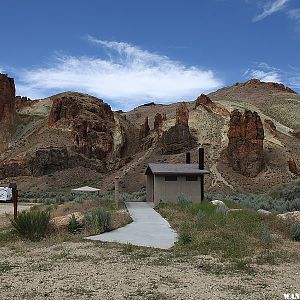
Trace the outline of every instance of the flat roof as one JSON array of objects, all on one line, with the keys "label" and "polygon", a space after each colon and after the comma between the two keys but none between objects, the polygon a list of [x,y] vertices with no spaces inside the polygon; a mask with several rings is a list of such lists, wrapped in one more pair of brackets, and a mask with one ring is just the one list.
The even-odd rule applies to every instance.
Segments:
[{"label": "flat roof", "polygon": [[85,187],[81,187],[73,189],[72,190],[72,191],[83,192],[95,192],[100,191],[100,189],[87,186],[83,186]]},{"label": "flat roof", "polygon": [[149,173],[163,175],[171,175],[175,174],[182,175],[199,175],[207,174],[211,173],[207,170],[200,170],[198,164],[173,164],[165,163],[161,164],[157,163],[149,163],[145,173],[147,176]]}]

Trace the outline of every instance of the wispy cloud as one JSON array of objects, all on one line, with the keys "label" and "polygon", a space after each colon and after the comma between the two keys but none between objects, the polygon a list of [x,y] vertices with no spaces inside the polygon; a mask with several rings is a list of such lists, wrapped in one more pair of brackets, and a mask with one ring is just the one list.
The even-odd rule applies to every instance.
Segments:
[{"label": "wispy cloud", "polygon": [[246,71],[243,76],[248,79],[255,78],[265,82],[273,82],[282,83],[292,88],[296,89],[300,89],[300,70],[294,66],[290,66],[285,70],[274,67],[267,64],[268,63],[257,63]]},{"label": "wispy cloud", "polygon": [[289,18],[290,19],[295,22],[295,31],[299,33],[298,34],[300,33],[300,9],[291,9],[289,10],[288,10],[287,14]]},{"label": "wispy cloud", "polygon": [[90,36],[88,40],[106,50],[107,57],[100,57],[56,55],[52,65],[23,71],[17,73],[17,93],[34,98],[42,98],[56,92],[71,90],[80,91],[94,95],[105,100],[111,100],[114,108],[129,109],[148,101],[155,101],[163,103],[195,98],[199,93],[210,91],[223,85],[222,81],[218,79],[213,71],[200,68],[196,66],[188,66],[180,62],[173,60],[166,56],[144,50],[134,45],[122,42],[100,40]]},{"label": "wispy cloud", "polygon": [[263,7],[263,12],[253,18],[253,22],[257,22],[262,20],[267,17],[285,8],[286,4],[290,1],[288,0],[277,0],[273,1],[267,1]]},{"label": "wispy cloud", "polygon": [[300,21],[300,9],[290,9],[288,12],[288,14],[289,18],[293,20]]},{"label": "wispy cloud", "polygon": [[282,81],[282,77],[281,72],[279,69],[272,67],[265,63],[259,63],[253,68],[248,69],[243,75],[249,78],[255,78],[265,82],[274,82],[281,83]]}]

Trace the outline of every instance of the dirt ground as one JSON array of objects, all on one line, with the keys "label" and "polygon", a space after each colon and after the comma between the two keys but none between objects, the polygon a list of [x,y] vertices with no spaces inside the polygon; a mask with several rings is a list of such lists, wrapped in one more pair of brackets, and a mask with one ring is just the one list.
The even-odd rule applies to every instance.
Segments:
[{"label": "dirt ground", "polygon": [[0,248],[0,299],[163,299],[283,299],[283,293],[292,293],[299,292],[300,286],[300,263],[262,266],[254,266],[254,272],[239,272],[233,271],[217,262],[210,256],[189,257],[177,256],[173,253],[145,248],[133,248],[128,245],[124,246],[85,241],[83,242],[66,242],[50,246],[45,244],[38,248],[33,244],[20,242],[9,246]]},{"label": "dirt ground", "polygon": [[[1,202],[0,205],[0,229],[5,227],[10,224],[10,222],[9,217],[10,219],[13,215],[13,203],[9,203]],[[36,204],[28,203],[19,203],[18,206],[18,212],[19,212],[30,209],[33,205],[37,205]]]}]

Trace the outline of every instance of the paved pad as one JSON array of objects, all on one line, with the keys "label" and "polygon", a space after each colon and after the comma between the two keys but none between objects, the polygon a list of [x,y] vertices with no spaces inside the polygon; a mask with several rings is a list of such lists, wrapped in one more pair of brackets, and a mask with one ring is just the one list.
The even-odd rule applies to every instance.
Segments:
[{"label": "paved pad", "polygon": [[158,213],[153,208],[153,204],[145,202],[127,202],[126,205],[129,212],[133,220],[133,222],[123,227],[116,230],[98,235],[88,237],[87,239],[111,242],[116,242],[128,244],[128,243],[139,246],[151,247],[165,249],[171,248],[177,240],[177,233],[171,228],[169,223]]}]

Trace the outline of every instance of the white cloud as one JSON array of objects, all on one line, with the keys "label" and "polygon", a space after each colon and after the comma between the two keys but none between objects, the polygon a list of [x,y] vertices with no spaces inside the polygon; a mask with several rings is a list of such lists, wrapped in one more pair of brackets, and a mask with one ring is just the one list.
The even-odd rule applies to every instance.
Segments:
[{"label": "white cloud", "polygon": [[252,68],[247,70],[243,75],[249,78],[255,78],[260,80],[264,82],[273,82],[282,83],[282,75],[280,70],[276,68],[272,67],[265,63],[261,63]]},{"label": "white cloud", "polygon": [[295,28],[296,32],[300,33],[300,9],[290,9],[287,13],[287,14],[289,18],[290,19],[295,22]]},{"label": "white cloud", "polygon": [[17,75],[17,93],[34,98],[41,98],[49,95],[54,92],[59,92],[68,90],[79,91],[91,94],[116,104],[114,108],[129,109],[148,101],[154,101],[164,103],[194,98],[202,92],[208,92],[222,86],[222,82],[218,79],[212,70],[205,70],[195,66],[187,66],[180,62],[172,60],[169,57],[147,51],[133,45],[122,42],[99,40],[88,36],[89,41],[102,47],[107,51],[108,58],[82,56],[80,57],[61,55],[56,55],[52,66],[21,71]]},{"label": "white cloud", "polygon": [[267,17],[283,9],[289,1],[290,0],[276,0],[274,1],[269,1],[265,4],[263,8],[263,12],[253,18],[253,22],[257,22],[262,20]]},{"label": "white cloud", "polygon": [[266,63],[259,63],[250,68],[244,73],[244,77],[248,79],[255,78],[265,82],[273,82],[282,83],[289,87],[293,89],[300,90],[300,69],[294,66],[289,65],[287,69],[279,69],[275,67],[271,66]]},{"label": "white cloud", "polygon": [[300,21],[300,9],[292,9],[288,11],[288,15],[290,19],[298,21]]}]

